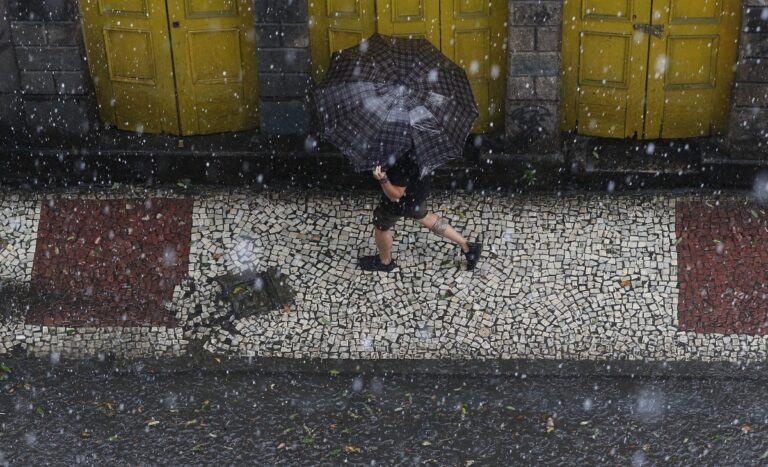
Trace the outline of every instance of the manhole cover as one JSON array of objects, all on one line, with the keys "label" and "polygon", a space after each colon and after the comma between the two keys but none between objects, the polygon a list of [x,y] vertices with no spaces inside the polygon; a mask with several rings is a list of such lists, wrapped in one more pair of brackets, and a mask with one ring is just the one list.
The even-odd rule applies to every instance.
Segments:
[{"label": "manhole cover", "polygon": [[290,306],[293,302],[295,294],[288,284],[287,277],[275,268],[268,268],[267,271],[256,271],[250,270],[237,274],[228,274],[217,279],[221,285],[225,296],[231,304],[233,312],[236,318],[248,317],[260,312],[266,312]]}]

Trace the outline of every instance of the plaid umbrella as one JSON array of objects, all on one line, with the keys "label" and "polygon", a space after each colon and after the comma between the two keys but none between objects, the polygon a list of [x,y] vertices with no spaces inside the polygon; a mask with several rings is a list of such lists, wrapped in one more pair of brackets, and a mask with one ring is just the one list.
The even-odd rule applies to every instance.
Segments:
[{"label": "plaid umbrella", "polygon": [[322,125],[324,138],[338,147],[349,159],[357,171],[369,170],[378,165],[391,165],[413,145],[413,159],[420,166],[422,176],[426,175],[449,159],[460,156],[469,132],[478,114],[471,88],[463,69],[451,61],[425,39],[404,39],[375,34],[359,45],[334,54],[327,74],[314,91],[315,101]]}]

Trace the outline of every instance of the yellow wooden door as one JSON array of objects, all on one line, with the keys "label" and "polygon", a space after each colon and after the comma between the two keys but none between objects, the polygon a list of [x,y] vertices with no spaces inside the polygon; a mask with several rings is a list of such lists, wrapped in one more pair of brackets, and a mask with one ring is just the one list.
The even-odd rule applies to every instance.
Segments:
[{"label": "yellow wooden door", "polygon": [[652,24],[664,27],[659,37],[652,36],[649,60],[648,92],[645,134],[647,138],[674,138],[704,136],[718,134],[726,129],[731,88],[734,76],[734,65],[737,60],[737,42],[742,0],[653,0]]},{"label": "yellow wooden door", "polygon": [[463,67],[469,79],[478,108],[479,116],[472,130],[473,133],[484,133],[501,130],[503,125],[505,105],[506,71],[506,21],[508,5],[506,0],[443,0],[441,4],[441,51],[453,61]]},{"label": "yellow wooden door", "polygon": [[141,132],[178,134],[179,130],[165,0],[79,0],[90,69],[95,84],[100,114],[104,121],[121,129]]},{"label": "yellow wooden door", "polygon": [[393,36],[415,38],[424,38],[428,40],[437,48],[441,49],[440,36],[441,31],[440,24],[440,0],[378,0],[376,5],[378,18],[377,31],[383,34]]},{"label": "yellow wooden door", "polygon": [[102,119],[120,129],[143,132],[191,135],[243,130],[257,127],[257,89],[253,19],[250,0],[133,0],[80,0],[90,70],[93,76]]},{"label": "yellow wooden door", "polygon": [[737,47],[738,26],[740,18],[740,0],[566,0],[564,11],[563,40],[562,127],[566,130],[577,130],[579,134],[604,137],[675,138],[713,135],[725,129]]},{"label": "yellow wooden door", "polygon": [[257,115],[256,52],[251,0],[167,0],[178,98],[179,116],[183,135],[216,133],[249,129],[257,126]]},{"label": "yellow wooden door", "polygon": [[642,134],[649,36],[633,25],[650,23],[651,0],[570,0],[565,3],[564,11],[562,65],[564,72],[562,87],[565,89],[562,104],[565,126],[578,129],[579,134],[608,137],[626,137]]},{"label": "yellow wooden door", "polygon": [[358,44],[372,35],[376,32],[375,11],[375,5],[374,0],[311,0],[309,7],[309,23],[313,74],[316,81],[320,81],[328,67],[332,53]]},{"label": "yellow wooden door", "polygon": [[472,131],[476,133],[484,133],[500,129],[503,123],[505,103],[506,63],[506,25],[507,4],[506,0],[375,0],[315,0],[310,2],[310,35],[314,76],[316,81],[321,80],[327,68],[332,52],[355,45],[376,32],[388,35],[426,38],[452,60],[464,68],[470,81],[480,114]]}]

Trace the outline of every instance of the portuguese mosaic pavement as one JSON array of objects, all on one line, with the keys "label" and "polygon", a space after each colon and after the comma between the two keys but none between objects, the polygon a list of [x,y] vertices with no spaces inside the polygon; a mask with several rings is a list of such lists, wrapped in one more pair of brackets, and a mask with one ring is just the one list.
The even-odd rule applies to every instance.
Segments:
[{"label": "portuguese mosaic pavement", "polygon": [[[430,208],[445,215],[470,239],[483,237],[485,253],[475,272],[465,272],[458,250],[409,220],[397,225],[394,255],[400,266],[396,273],[364,273],[355,268],[357,256],[374,252],[370,220],[377,194],[254,192],[243,190],[173,190],[126,187],[96,192],[0,192],[0,354],[19,347],[32,354],[56,353],[73,357],[113,354],[124,357],[182,355],[195,343],[214,353],[249,356],[369,359],[526,359],[687,361],[767,361],[768,291],[768,212],[745,193],[722,194],[715,197],[689,193],[518,195],[434,193]],[[235,313],[221,279],[255,271],[277,270],[295,297],[288,303],[251,313]],[[261,275],[246,290],[266,288]]]}]

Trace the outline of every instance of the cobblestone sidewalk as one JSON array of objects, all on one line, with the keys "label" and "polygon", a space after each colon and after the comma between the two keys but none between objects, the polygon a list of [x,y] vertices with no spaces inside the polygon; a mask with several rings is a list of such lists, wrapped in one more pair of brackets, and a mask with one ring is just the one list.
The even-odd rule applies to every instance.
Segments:
[{"label": "cobblestone sidewalk", "polygon": [[[507,196],[457,193],[432,195],[431,208],[451,218],[454,226],[470,238],[483,238],[486,252],[475,272],[464,272],[458,250],[409,220],[398,224],[394,254],[401,268],[394,274],[360,272],[355,265],[358,255],[374,253],[370,217],[378,196],[369,194],[203,191],[147,190],[130,187],[99,192],[35,193],[5,191],[0,195],[0,291],[0,354],[20,346],[30,353],[81,356],[109,353],[125,356],[167,356],[184,354],[194,341],[212,352],[248,356],[344,358],[355,359],[535,359],[687,361],[767,361],[768,213],[744,192],[713,197],[690,193],[653,193],[634,195]],[[273,267],[282,273],[296,297],[292,304],[240,318],[231,313],[216,277]]]}]

